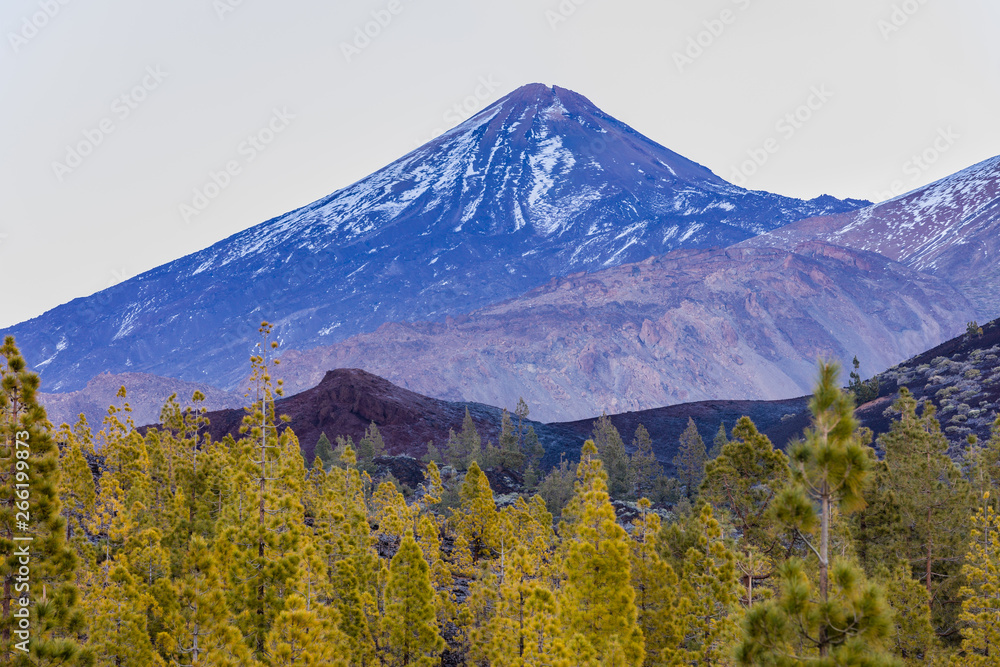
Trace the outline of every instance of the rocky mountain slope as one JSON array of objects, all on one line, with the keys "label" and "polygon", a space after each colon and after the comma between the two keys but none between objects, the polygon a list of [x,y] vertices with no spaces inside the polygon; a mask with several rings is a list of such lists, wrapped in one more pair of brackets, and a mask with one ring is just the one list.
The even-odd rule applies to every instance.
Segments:
[{"label": "rocky mountain slope", "polygon": [[989,439],[993,425],[1000,413],[1000,320],[994,320],[982,326],[983,333],[979,335],[964,334],[947,341],[877,375],[879,383],[879,397],[859,408],[859,415],[869,427],[878,432],[886,430],[892,418],[891,405],[901,387],[906,386],[919,401],[926,400],[935,406],[942,429],[951,442],[954,453],[962,450],[968,436],[973,435],[982,441]]},{"label": "rocky mountain slope", "polygon": [[555,277],[639,260],[675,249],[728,245],[803,218],[852,210],[867,202],[822,197],[807,202],[732,186],[703,167],[667,149],[606,114],[582,96],[562,88],[533,84],[520,88],[453,129],[366,178],[327,197],[232,236],[208,248],[145,273],[88,298],[78,299],[2,332],[15,334],[23,353],[50,391],[74,391],[100,372],[142,372],[237,389],[260,320],[272,321],[283,344],[302,349],[335,342],[395,320],[440,320],[518,295]]},{"label": "rocky mountain slope", "polygon": [[775,248],[740,248],[678,251],[642,262],[553,280],[521,297],[440,323],[393,323],[330,347],[284,353],[282,371],[291,392],[314,385],[330,367],[361,367],[417,392],[448,400],[470,400],[493,405],[512,405],[523,395],[536,417],[545,421],[569,420],[706,399],[779,399],[800,396],[811,391],[818,356],[848,362],[856,353],[866,368],[885,368],[932,346],[963,328],[975,310],[951,285],[875,254],[811,241],[789,251]]},{"label": "rocky mountain slope", "polygon": [[910,267],[935,276],[957,287],[973,304],[981,321],[1000,317],[1000,170],[1000,155],[926,186],[888,201],[850,212],[806,219],[742,243],[751,246],[786,246],[805,240],[821,240],[838,245],[875,252]]}]

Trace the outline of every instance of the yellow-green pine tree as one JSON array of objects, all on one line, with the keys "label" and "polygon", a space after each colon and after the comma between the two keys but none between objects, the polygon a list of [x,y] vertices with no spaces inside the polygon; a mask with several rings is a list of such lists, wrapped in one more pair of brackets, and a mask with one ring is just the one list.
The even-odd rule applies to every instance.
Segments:
[{"label": "yellow-green pine tree", "polygon": [[212,551],[202,535],[194,535],[185,554],[179,575],[154,594],[160,601],[160,607],[166,610],[164,628],[156,637],[171,665],[189,665],[193,667],[205,665],[252,665],[256,664],[237,627],[233,624],[223,589],[224,584]]},{"label": "yellow-green pine tree", "polygon": [[416,667],[428,667],[438,664],[440,655],[446,646],[437,626],[434,589],[431,585],[429,567],[412,534],[407,532],[390,564],[389,574],[384,596],[384,613],[381,630],[380,651],[384,656],[383,663],[392,667],[399,665],[412,665]]},{"label": "yellow-green pine tree", "polygon": [[259,330],[263,339],[258,353],[251,358],[253,371],[249,395],[254,399],[240,430],[245,434],[236,447],[240,471],[232,477],[249,487],[233,493],[230,499],[229,524],[215,539],[220,561],[226,564],[232,592],[230,601],[240,628],[258,660],[265,658],[267,636],[297,573],[298,541],[304,522],[304,511],[299,499],[304,468],[300,453],[294,450],[287,430],[279,434],[274,402],[281,393],[281,381],[273,382],[271,374],[274,363],[267,356],[278,344],[269,340],[273,327],[264,321]]},{"label": "yellow-green pine tree", "polygon": [[962,648],[964,656],[959,663],[965,665],[996,665],[1000,659],[1000,516],[992,506],[988,504],[976,510],[973,516],[968,551],[963,569],[966,584],[961,591],[963,598],[961,619],[964,625],[962,632]]},{"label": "yellow-green pine tree", "polygon": [[11,665],[49,665],[59,661],[70,662],[79,654],[78,638],[84,624],[75,584],[77,561],[76,552],[65,542],[66,524],[60,513],[60,478],[58,449],[51,436],[51,426],[37,396],[40,381],[37,375],[29,371],[11,336],[7,336],[0,348],[0,459],[0,663]]},{"label": "yellow-green pine tree", "polygon": [[692,544],[685,553],[681,567],[680,582],[669,638],[677,643],[669,643],[660,654],[663,664],[675,665],[692,664],[727,664],[738,634],[737,585],[734,554],[725,544],[721,527],[713,515],[711,507],[706,502],[692,518],[687,529],[690,533],[684,541]]},{"label": "yellow-green pine tree", "polygon": [[650,501],[643,497],[638,504],[642,515],[633,523],[632,560],[631,568],[632,584],[636,594],[635,602],[638,622],[643,632],[646,654],[645,666],[659,665],[661,653],[666,647],[680,644],[677,627],[682,619],[677,618],[675,612],[677,601],[679,580],[672,567],[660,558],[655,547],[655,539],[661,528],[660,516],[649,511]]},{"label": "yellow-green pine tree", "polygon": [[[59,464],[60,470],[60,494],[61,508],[66,521],[66,538],[72,542],[74,537],[82,538],[86,533],[86,526],[90,521],[95,508],[96,494],[94,478],[84,453],[84,448],[88,446],[73,432],[60,431],[59,437],[64,444]],[[82,424],[86,423],[81,414]]]},{"label": "yellow-green pine tree", "polygon": [[123,556],[120,561],[105,563],[103,580],[87,594],[94,597],[88,601],[91,611],[88,646],[93,652],[98,666],[122,667],[126,665],[146,665],[153,667],[165,663],[155,650],[150,639],[147,623],[147,608],[152,601],[129,571],[127,560]]},{"label": "yellow-green pine tree", "polygon": [[346,638],[337,626],[337,615],[335,610],[321,606],[309,607],[300,595],[292,595],[286,601],[284,608],[276,618],[267,638],[267,664],[271,667],[347,667],[351,664]]},{"label": "yellow-green pine tree", "polygon": [[643,663],[645,656],[643,637],[638,621],[631,578],[629,538],[624,529],[616,523],[615,513],[608,496],[606,474],[593,441],[587,441],[582,449],[575,495],[577,516],[567,548],[564,566],[565,582],[561,591],[560,613],[564,636],[571,638],[577,635],[585,637],[601,660],[609,656],[612,646],[618,645],[626,658],[626,664],[637,667]]},{"label": "yellow-green pine tree", "polygon": [[452,518],[457,533],[464,537],[470,552],[473,564],[484,558],[490,558],[497,546],[499,520],[489,480],[474,460],[470,465],[459,491],[461,505]]}]

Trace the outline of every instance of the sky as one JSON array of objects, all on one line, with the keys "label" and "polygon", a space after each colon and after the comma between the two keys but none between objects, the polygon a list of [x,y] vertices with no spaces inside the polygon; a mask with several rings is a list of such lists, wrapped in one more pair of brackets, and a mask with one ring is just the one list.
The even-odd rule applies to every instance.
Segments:
[{"label": "sky", "polygon": [[650,138],[744,187],[805,198],[822,194],[880,200],[903,193],[1000,153],[1000,4],[993,0],[571,0],[285,0],[5,0],[0,6],[0,267],[7,287],[0,298],[0,327],[20,322],[79,296],[88,295],[340,189],[375,171],[524,84],[537,82],[569,88]]}]

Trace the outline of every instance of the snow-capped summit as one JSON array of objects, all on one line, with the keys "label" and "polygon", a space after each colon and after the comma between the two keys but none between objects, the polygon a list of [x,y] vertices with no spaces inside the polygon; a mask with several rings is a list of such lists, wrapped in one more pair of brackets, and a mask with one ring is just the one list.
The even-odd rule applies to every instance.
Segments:
[{"label": "snow-capped summit", "polygon": [[88,298],[78,299],[5,331],[15,334],[30,363],[40,371],[47,391],[72,391],[100,372],[140,371],[233,388],[246,373],[248,349],[261,319],[273,321],[285,346],[300,349],[333,342],[399,320],[439,320],[515,296],[558,276],[636,261],[677,248],[728,245],[806,217],[853,210],[868,202],[821,197],[808,202],[735,187],[701,166],[661,146],[601,111],[583,96],[565,89],[532,83],[519,88],[466,121],[369,176],[322,199],[234,235],[206,249],[157,268]]}]

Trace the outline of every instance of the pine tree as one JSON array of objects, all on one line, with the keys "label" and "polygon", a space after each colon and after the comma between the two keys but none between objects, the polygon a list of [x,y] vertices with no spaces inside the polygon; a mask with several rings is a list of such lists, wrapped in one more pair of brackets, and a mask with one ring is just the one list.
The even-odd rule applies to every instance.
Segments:
[{"label": "pine tree", "polygon": [[665,664],[721,664],[729,654],[737,634],[737,621],[733,608],[737,590],[735,555],[724,542],[722,528],[713,515],[710,504],[703,503],[698,511],[692,514],[682,533],[667,531],[674,543],[688,544],[680,565],[680,582],[670,636],[659,656]]},{"label": "pine tree", "polygon": [[[85,444],[72,432],[61,431],[59,436],[63,446],[59,463],[60,475],[60,495],[61,509],[66,522],[66,540],[72,542],[74,535],[81,535],[86,533],[85,527],[90,520],[95,508],[96,494],[94,478],[84,453]],[[81,422],[85,427],[86,421],[81,414]]]},{"label": "pine tree", "polygon": [[692,418],[689,417],[688,424],[681,436],[678,451],[673,460],[673,464],[677,470],[679,482],[686,488],[688,498],[693,499],[704,476],[704,470],[706,458],[706,449],[703,441]]},{"label": "pine tree", "polygon": [[412,530],[412,524],[413,518],[411,510],[407,505],[405,499],[390,480],[380,484],[372,498],[372,503],[374,510],[374,518],[381,533],[395,537],[400,537],[408,530]]},{"label": "pine tree", "polygon": [[451,430],[446,447],[448,460],[457,470],[466,470],[473,461],[482,463],[481,438],[467,407],[461,430],[457,435]]},{"label": "pine tree", "polygon": [[656,480],[662,476],[663,471],[653,451],[651,438],[646,428],[641,423],[636,429],[632,443],[633,452],[629,461],[628,477],[631,494],[634,498],[651,497],[655,488]]},{"label": "pine tree", "polygon": [[931,621],[930,599],[926,589],[920,582],[912,578],[909,568],[904,566],[898,566],[891,571],[883,566],[879,568],[879,582],[884,590],[886,599],[892,610],[892,626],[889,636],[889,643],[895,656],[906,665],[927,664],[940,654],[939,643]]},{"label": "pine tree", "polygon": [[325,432],[322,432],[315,446],[314,453],[314,458],[319,458],[322,464],[323,470],[328,470],[333,464],[335,460],[331,443]]},{"label": "pine tree", "polygon": [[752,607],[747,613],[744,623],[744,638],[737,651],[737,662],[742,665],[815,665],[819,667],[887,667],[900,664],[884,648],[884,643],[890,632],[890,613],[880,587],[865,581],[858,569],[843,561],[835,563],[831,569],[826,596],[821,596],[802,561],[793,557],[779,567],[780,590],[775,599]]},{"label": "pine tree", "polygon": [[719,428],[714,437],[712,447],[708,450],[707,459],[710,460],[717,458],[721,453],[723,447],[729,442],[726,431],[724,422],[720,422]]},{"label": "pine tree", "polygon": [[446,646],[436,624],[435,595],[430,580],[429,567],[411,532],[407,533],[390,563],[388,582],[385,591],[385,614],[382,621],[380,649],[385,655],[384,664],[392,666],[400,665],[431,666],[438,663],[438,658]]},{"label": "pine tree", "polygon": [[964,625],[962,629],[962,647],[964,658],[961,665],[995,665],[1000,657],[1000,516],[992,506],[987,505],[983,508],[978,508],[972,518],[972,529],[969,536],[968,552],[963,570],[966,582],[961,591],[963,598],[961,619]]},{"label": "pine tree", "polygon": [[701,497],[719,508],[727,511],[734,521],[739,532],[737,565],[740,571],[745,605],[750,606],[756,597],[769,594],[766,588],[762,589],[761,584],[767,585],[771,580],[774,564],[788,555],[790,541],[783,530],[773,519],[773,505],[789,478],[788,460],[784,453],[775,449],[769,439],[759,432],[749,417],[743,416],[734,427],[732,441],[726,440],[718,456],[705,463],[706,475],[702,486]]},{"label": "pine tree", "polygon": [[359,469],[371,472],[374,471],[374,459],[384,456],[386,452],[385,444],[381,434],[376,424],[372,421],[367,428],[364,435],[357,445],[356,451]]},{"label": "pine tree", "polygon": [[607,477],[593,441],[587,441],[583,447],[577,473],[577,485],[572,505],[575,516],[570,533],[566,538],[564,570],[566,579],[561,591],[560,614],[564,637],[571,638],[578,634],[586,637],[599,660],[608,657],[616,643],[625,657],[625,665],[640,666],[645,658],[643,636],[638,621],[631,575],[629,538],[623,528],[617,524],[607,491]]},{"label": "pine tree", "polygon": [[216,539],[217,555],[225,565],[231,586],[230,602],[240,628],[258,660],[265,657],[267,636],[283,605],[286,592],[294,587],[299,540],[304,524],[304,510],[299,499],[303,490],[304,466],[297,442],[287,429],[278,435],[274,404],[275,397],[281,394],[281,381],[272,382],[271,369],[274,364],[267,359],[268,352],[277,347],[277,342],[267,343],[273,327],[264,321],[259,329],[263,339],[258,354],[253,356],[250,394],[254,400],[245,417],[241,430],[245,435],[233,448],[239,470],[232,479],[241,492],[232,495],[228,512],[230,524]]},{"label": "pine tree", "polygon": [[165,630],[157,635],[157,642],[170,662],[179,665],[247,665],[254,662],[250,652],[237,628],[230,623],[230,612],[223,590],[223,582],[215,556],[202,536],[193,535],[178,576],[154,594],[161,608],[167,610]]},{"label": "pine tree", "polygon": [[525,465],[526,457],[521,445],[520,429],[515,430],[514,425],[509,413],[504,409],[501,419],[501,428],[498,439],[499,459],[497,467],[513,471],[522,471]]},{"label": "pine tree", "polygon": [[561,459],[560,464],[552,468],[547,475],[538,485],[537,492],[544,500],[548,510],[554,517],[560,517],[565,506],[573,496],[576,473],[567,460]]},{"label": "pine tree", "polygon": [[983,445],[975,441],[969,443],[969,447],[966,451],[966,467],[971,488],[974,496],[984,511],[987,505],[991,505],[996,509],[1000,509],[1000,418],[996,418],[992,426],[990,439]]},{"label": "pine tree", "polygon": [[267,638],[268,666],[273,667],[348,667],[351,663],[346,647],[346,638],[337,626],[336,612],[321,606],[309,607],[300,595],[293,594],[287,599],[284,609],[279,613]]},{"label": "pine tree", "polygon": [[904,386],[893,408],[901,416],[878,441],[883,450],[887,473],[883,479],[899,513],[899,529],[891,541],[891,549],[913,568],[913,574],[923,582],[930,596],[939,632],[947,632],[955,623],[953,608],[957,604],[958,574],[965,548],[964,543],[968,530],[968,507],[972,504],[969,484],[962,478],[961,471],[948,455],[948,441],[941,432],[932,406],[925,403],[922,414],[918,416],[916,401]]},{"label": "pine tree", "polygon": [[[0,604],[0,663],[11,665],[47,665],[62,662],[69,663],[80,653],[78,639],[84,624],[74,580],[78,561],[74,551],[65,541],[66,523],[60,512],[59,451],[51,436],[45,410],[37,401],[38,376],[28,371],[12,337],[7,335],[0,349],[0,459],[0,577],[3,583]],[[29,567],[30,581],[21,575],[21,566]]]},{"label": "pine tree", "polygon": [[127,559],[105,564],[103,581],[87,595],[93,598],[91,602],[91,622],[88,645],[97,659],[97,665],[147,665],[151,667],[164,664],[163,660],[155,650],[149,637],[146,609],[151,601],[141,584],[130,574]]},{"label": "pine tree", "polygon": [[853,369],[850,374],[850,378],[848,391],[853,394],[858,404],[862,404],[872,400],[878,397],[879,389],[879,379],[875,377],[863,382],[859,371],[860,367],[860,363],[856,355],[853,359]]},{"label": "pine tree", "polygon": [[499,527],[499,518],[488,479],[476,462],[472,462],[463,481],[459,493],[462,504],[452,517],[456,532],[464,538],[468,546],[473,564],[484,558],[489,558],[497,547],[497,542]]},{"label": "pine tree", "polygon": [[[865,582],[859,570],[845,559],[832,564],[830,550],[831,524],[835,509],[850,512],[864,507],[863,490],[871,459],[858,437],[852,397],[841,390],[838,384],[839,369],[835,364],[821,363],[818,382],[810,403],[813,423],[806,431],[804,440],[791,444],[789,457],[795,485],[784,489],[776,503],[776,513],[780,520],[794,530],[817,558],[818,582],[813,586],[800,559],[791,559],[779,567],[780,595],[772,601],[752,607],[747,614],[745,639],[740,649],[741,663],[752,664],[782,654],[794,655],[801,661],[817,656],[820,664],[893,664],[889,654],[883,651],[881,641],[889,632],[889,613],[879,586]],[[818,548],[807,535],[818,528],[820,534]],[[814,503],[820,505],[818,518]]]},{"label": "pine tree", "polygon": [[594,424],[592,437],[607,476],[608,492],[612,498],[623,498],[629,493],[628,466],[629,462],[624,443],[618,431],[606,414],[602,415]]},{"label": "pine tree", "polygon": [[640,519],[633,521],[632,561],[631,566],[632,585],[636,593],[635,601],[638,621],[643,633],[646,655],[645,665],[658,665],[662,651],[669,646],[680,644],[677,627],[679,619],[676,612],[679,579],[673,568],[660,558],[656,550],[656,538],[661,528],[660,516],[649,511],[650,503],[645,497],[637,503],[642,514]]}]

